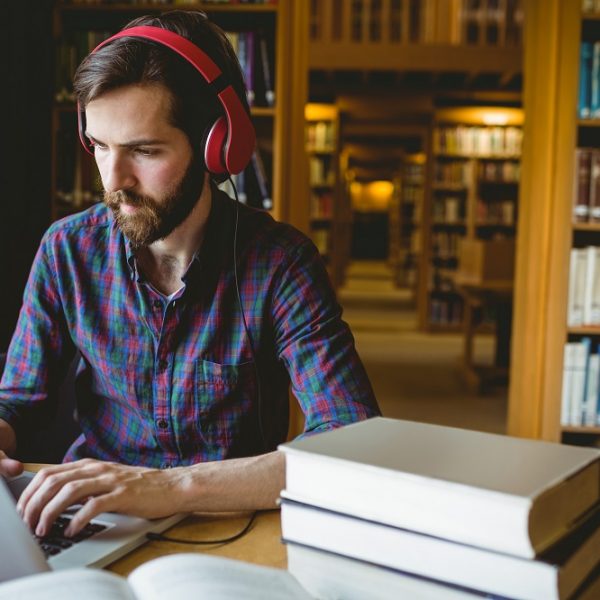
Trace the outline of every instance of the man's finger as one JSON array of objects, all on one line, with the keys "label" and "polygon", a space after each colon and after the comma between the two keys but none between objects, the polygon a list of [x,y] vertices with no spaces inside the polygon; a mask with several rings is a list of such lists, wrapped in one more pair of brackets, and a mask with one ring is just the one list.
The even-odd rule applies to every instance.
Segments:
[{"label": "man's finger", "polygon": [[8,477],[12,477],[20,475],[23,472],[24,468],[23,464],[19,461],[8,457],[4,452],[0,450],[0,475]]},{"label": "man's finger", "polygon": [[113,492],[93,497],[80,508],[72,518],[70,523],[65,531],[65,535],[69,537],[75,535],[91,521],[101,513],[106,512],[117,512],[119,508],[119,493]]},{"label": "man's finger", "polygon": [[[48,477],[56,484],[61,485],[72,479],[83,478],[82,469],[89,464],[83,461],[78,461],[73,463],[65,463],[44,468],[39,471],[22,493],[17,504],[17,509],[20,515],[24,517],[31,499],[35,496],[39,494],[39,490],[45,485],[48,487]],[[64,477],[65,473],[68,476]]]},{"label": "man's finger", "polygon": [[[96,479],[75,480],[67,483],[51,498],[43,506],[39,516],[39,520],[35,531],[37,536],[42,536],[47,535],[56,519],[70,506],[81,503],[87,498],[91,498],[86,504],[91,504],[87,511],[93,513],[99,499],[104,497],[103,495],[111,490],[111,486],[105,477]],[[78,532],[81,528],[87,524],[88,521],[82,522],[79,526],[79,521],[72,523],[68,529],[68,535],[72,535]],[[100,510],[97,512],[104,512]]]}]

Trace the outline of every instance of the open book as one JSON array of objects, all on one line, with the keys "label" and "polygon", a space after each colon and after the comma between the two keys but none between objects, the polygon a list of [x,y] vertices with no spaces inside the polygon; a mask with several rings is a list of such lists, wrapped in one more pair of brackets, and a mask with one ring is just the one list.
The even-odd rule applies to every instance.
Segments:
[{"label": "open book", "polygon": [[236,600],[243,598],[247,600],[307,600],[311,598],[292,575],[284,570],[254,565],[231,559],[207,555],[186,553],[166,556],[150,561],[137,568],[125,579],[109,572],[92,569],[77,569],[42,573],[13,580],[0,585],[0,600],[10,600],[32,598],[39,600],[122,600],[162,600],[175,597],[179,600],[208,598],[213,599]]}]

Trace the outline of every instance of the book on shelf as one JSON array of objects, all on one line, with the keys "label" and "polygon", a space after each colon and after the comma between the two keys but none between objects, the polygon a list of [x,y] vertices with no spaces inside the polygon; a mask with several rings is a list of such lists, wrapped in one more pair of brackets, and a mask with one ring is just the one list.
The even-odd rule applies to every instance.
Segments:
[{"label": "book on shelf", "polygon": [[[575,172],[573,198],[573,222],[578,223],[588,222],[590,212],[592,181],[592,155],[596,152],[590,148],[577,148],[575,154]],[[599,184],[595,181],[593,187]]]},{"label": "book on shelf", "polygon": [[319,193],[311,193],[310,215],[312,219],[331,219],[333,216],[333,209],[334,201],[332,192],[329,189]]},{"label": "book on shelf", "polygon": [[578,100],[578,105],[577,109],[579,118],[584,119],[595,119],[600,117],[600,41],[582,41],[580,47],[579,81]]},{"label": "book on shelf", "polygon": [[582,12],[584,17],[587,15],[600,15],[600,0],[582,0]]},{"label": "book on shelf", "polygon": [[265,32],[260,31],[258,34],[258,48],[260,59],[259,65],[261,76],[265,105],[271,107],[275,106],[275,100],[274,73],[272,51],[269,44],[269,40]]},{"label": "book on shelf", "polygon": [[598,415],[600,386],[600,356],[597,345],[593,345],[591,338],[586,336],[575,342],[567,342],[564,347],[563,374],[561,400],[561,426],[585,426],[594,427],[600,425],[600,415]]},{"label": "book on shelf", "polygon": [[537,558],[530,559],[458,543],[438,537],[367,520],[354,516],[288,500],[284,492],[281,511],[282,535],[284,541],[317,549],[403,572],[503,597],[525,600],[557,600],[570,598],[600,562],[600,507],[592,511],[566,536]]},{"label": "book on shelf", "polygon": [[590,246],[583,248],[572,248],[570,252],[568,296],[567,301],[567,325],[571,327],[592,326],[600,326],[600,247]]},{"label": "book on shelf", "polygon": [[442,154],[472,156],[517,156],[521,154],[522,138],[522,132],[521,128],[513,126],[498,127],[467,125],[460,124],[451,126],[438,126],[434,128],[433,139],[433,149],[436,154]]},{"label": "book on shelf", "polygon": [[573,195],[573,219],[574,223],[584,223],[589,222],[596,223],[600,223],[600,150],[592,148],[577,148],[575,152],[575,171]]},{"label": "book on shelf", "polygon": [[238,32],[237,49],[237,55],[246,85],[246,92],[248,104],[252,107],[255,103],[254,72],[255,54],[254,47],[255,31]]},{"label": "book on shelf", "polygon": [[309,151],[322,152],[330,152],[334,149],[335,133],[335,126],[333,122],[321,120],[322,121],[312,122],[307,124],[306,132],[307,136],[307,147]]},{"label": "book on shelf", "polygon": [[587,119],[591,117],[592,62],[593,56],[593,43],[585,41],[581,43],[580,50],[579,83],[578,110],[579,117],[583,119]]},{"label": "book on shelf", "polygon": [[266,210],[269,210],[273,208],[272,196],[270,192],[270,185],[263,159],[258,147],[253,153],[251,158],[251,162],[261,198],[261,207]]},{"label": "book on shelf", "polygon": [[290,499],[369,520],[499,552],[531,559],[548,548],[566,533],[599,499],[600,450],[574,447],[440,426],[378,417],[319,435],[281,445],[286,458],[286,496]]},{"label": "book on shelf", "polygon": [[0,600],[13,600],[17,598],[59,598],[63,600],[79,600],[84,597],[89,600],[110,598],[114,600],[162,600],[166,598],[204,598],[228,600],[248,599],[261,600],[265,598],[276,600],[310,600],[310,596],[290,573],[280,569],[255,565],[228,558],[189,553],[164,556],[150,561],[136,568],[126,579],[112,573],[95,569],[74,569],[42,573],[17,579],[0,584]]}]

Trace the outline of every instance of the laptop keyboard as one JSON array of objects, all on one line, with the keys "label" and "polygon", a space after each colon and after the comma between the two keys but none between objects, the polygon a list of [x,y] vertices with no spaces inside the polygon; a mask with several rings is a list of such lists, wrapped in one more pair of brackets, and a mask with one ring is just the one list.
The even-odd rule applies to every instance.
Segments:
[{"label": "laptop keyboard", "polygon": [[106,529],[107,526],[93,521],[87,525],[77,534],[71,537],[65,537],[64,531],[70,523],[71,517],[60,516],[53,525],[49,533],[43,537],[34,536],[41,548],[47,558],[54,556],[80,542]]}]

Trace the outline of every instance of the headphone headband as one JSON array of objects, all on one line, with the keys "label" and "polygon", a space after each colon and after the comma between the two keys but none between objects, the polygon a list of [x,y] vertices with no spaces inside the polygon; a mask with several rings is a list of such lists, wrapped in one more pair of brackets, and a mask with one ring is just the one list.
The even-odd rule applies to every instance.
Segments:
[{"label": "headphone headband", "polygon": [[[102,42],[90,53],[93,54],[109,43],[117,39],[128,37],[145,39],[156,42],[174,51],[194,67],[213,90],[224,111],[224,117],[220,117],[212,126],[208,135],[205,150],[205,162],[209,171],[215,175],[236,174],[242,171],[250,161],[254,148],[256,139],[253,125],[239,97],[230,82],[226,81],[216,89],[216,84],[223,81],[224,76],[221,70],[205,52],[189,40],[174,32],[156,26],[138,26],[123,30]],[[84,126],[84,110],[78,106],[79,136],[87,151],[93,154],[85,137]]]}]

